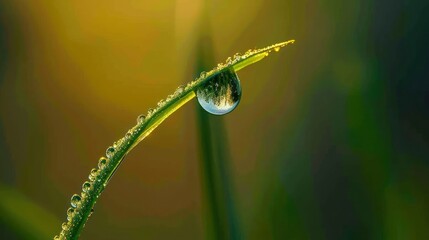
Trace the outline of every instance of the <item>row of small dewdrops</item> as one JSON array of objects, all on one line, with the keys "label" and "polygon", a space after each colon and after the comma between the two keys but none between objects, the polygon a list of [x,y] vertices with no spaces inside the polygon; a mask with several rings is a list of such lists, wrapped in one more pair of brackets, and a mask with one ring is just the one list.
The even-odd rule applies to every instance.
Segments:
[{"label": "row of small dewdrops", "polygon": [[[243,55],[236,53],[233,58],[229,57],[225,62],[225,64],[219,63],[214,69],[207,73],[205,72],[201,72],[200,76],[195,80],[187,84],[186,87],[181,86],[177,88],[175,92],[169,96],[164,100],[159,101],[156,109],[149,109],[146,115],[143,114],[138,116],[137,121],[137,126],[128,131],[124,137],[113,144],[113,146],[108,147],[106,151],[106,157],[100,157],[98,164],[98,168],[93,168],[90,173],[89,178],[88,176],[89,181],[85,181],[82,186],[82,190],[81,195],[75,194],[71,197],[71,207],[67,211],[67,222],[62,223],[62,230],[60,234],[54,237],[55,240],[62,239],[66,239],[68,230],[72,227],[72,220],[75,215],[79,213],[81,204],[86,198],[87,194],[91,191],[93,185],[101,171],[105,168],[106,165],[113,156],[117,149],[122,143],[127,142],[138,129],[138,127],[142,125],[146,119],[150,117],[166,104],[192,87],[199,81],[205,78],[207,75],[225,68],[231,66],[242,59],[247,57],[250,55],[255,53],[255,50],[249,50]],[[92,215],[93,210],[91,210]]]},{"label": "row of small dewdrops", "polygon": [[[115,148],[113,147],[109,147],[106,152],[107,157],[100,157],[98,164],[98,168],[93,168],[90,173],[88,177],[89,181],[85,181],[82,186],[82,190],[81,195],[75,194],[71,197],[71,207],[67,211],[67,222],[62,223],[62,230],[60,234],[54,237],[54,239],[67,239],[67,235],[68,231],[72,226],[72,220],[75,215],[79,213],[82,203],[86,198],[92,189],[93,185],[96,180],[98,176],[105,167],[109,160],[113,155]],[[91,215],[93,211],[92,209],[90,215]]]},{"label": "row of small dewdrops", "polygon": [[138,116],[137,121],[138,124],[143,124],[144,120],[148,118],[154,114],[160,109],[172,100],[174,99],[183,93],[183,92],[188,90],[194,86],[200,81],[204,79],[207,75],[225,68],[231,66],[242,59],[254,53],[256,51],[254,50],[249,50],[243,55],[238,54],[240,53],[236,53],[233,58],[229,57],[225,62],[226,63],[220,63],[212,70],[206,73],[205,71],[201,72],[199,77],[195,79],[195,80],[188,83],[185,87],[181,86],[178,87],[174,93],[169,95],[165,100],[160,100],[157,104],[157,108],[155,109],[149,109],[147,114],[146,115],[142,114]]},{"label": "row of small dewdrops", "polygon": [[[157,109],[149,109],[146,115],[142,114],[138,116],[137,121],[138,124],[143,124],[144,120],[150,117],[169,102],[177,97],[183,93],[183,92],[188,90],[202,80],[208,75],[220,70],[224,69],[233,65],[239,61],[259,52],[264,52],[265,49],[256,50],[254,49],[250,49],[244,53],[246,54],[241,55],[237,53],[232,57],[228,57],[224,63],[220,63],[213,69],[207,73],[204,71],[200,73],[200,76],[193,81],[189,82],[185,87],[179,86],[174,93],[170,95],[164,100],[160,100],[157,104]],[[284,46],[284,45],[274,48],[275,51],[279,51],[279,48]],[[130,134],[129,132],[126,134]],[[269,48],[271,47],[266,47]]]}]

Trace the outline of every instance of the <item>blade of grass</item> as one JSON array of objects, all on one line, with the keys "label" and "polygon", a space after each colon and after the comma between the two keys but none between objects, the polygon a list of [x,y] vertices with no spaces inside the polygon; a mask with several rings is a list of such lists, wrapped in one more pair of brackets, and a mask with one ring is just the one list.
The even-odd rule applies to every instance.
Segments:
[{"label": "blade of grass", "polygon": [[227,59],[226,63],[221,63],[215,68],[207,73],[202,73],[199,78],[191,82],[184,88],[180,88],[173,94],[168,96],[166,100],[161,100],[155,110],[149,110],[145,118],[139,117],[138,124],[129,130],[124,137],[119,140],[106,150],[106,157],[100,158],[98,168],[92,169],[87,181],[83,184],[82,193],[79,195],[76,194],[72,196],[71,203],[72,207],[67,210],[67,222],[62,224],[62,230],[59,235],[55,236],[55,239],[77,239],[90,215],[92,214],[94,205],[105,188],[113,175],[125,157],[136,145],[146,137],[170,115],[186,103],[195,97],[195,91],[203,84],[210,80],[211,77],[230,68],[236,69],[237,71],[264,58],[273,50],[277,50],[281,47],[293,42],[293,40],[280,43],[261,49],[248,51],[243,55],[236,55],[232,58]]}]

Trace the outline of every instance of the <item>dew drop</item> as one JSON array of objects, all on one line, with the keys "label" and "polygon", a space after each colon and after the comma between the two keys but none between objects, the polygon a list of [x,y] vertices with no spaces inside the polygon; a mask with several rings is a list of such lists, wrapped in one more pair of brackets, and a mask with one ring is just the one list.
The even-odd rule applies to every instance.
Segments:
[{"label": "dew drop", "polygon": [[81,198],[79,195],[75,194],[71,197],[71,206],[74,208],[78,208],[76,207],[80,204]]},{"label": "dew drop", "polygon": [[67,213],[67,220],[70,221],[71,221],[72,218],[74,214],[75,210],[74,208],[68,208]]},{"label": "dew drop", "polygon": [[280,47],[275,47],[274,49],[277,53],[280,49]]},{"label": "dew drop", "polygon": [[226,61],[227,64],[231,64],[232,62],[232,58],[230,57],[228,57]]},{"label": "dew drop", "polygon": [[82,191],[86,193],[90,190],[91,184],[90,182],[86,181],[85,181],[82,186]]},{"label": "dew drop", "polygon": [[132,135],[132,131],[131,130],[127,132],[125,136],[125,138],[129,139],[129,137],[130,139]]},{"label": "dew drop", "polygon": [[215,115],[222,115],[226,114],[230,112],[236,108],[241,98],[241,87],[239,79],[236,72],[229,68],[217,74],[212,77],[206,82],[198,89],[196,94],[200,105],[204,109],[208,112]]},{"label": "dew drop", "polygon": [[172,101],[170,100],[174,98],[174,94],[171,94],[167,96],[169,97],[166,98],[166,102]]},{"label": "dew drop", "polygon": [[106,156],[109,158],[111,158],[113,155],[115,151],[115,149],[112,145],[110,148],[109,146],[106,150]]},{"label": "dew drop", "polygon": [[146,117],[144,114],[142,114],[138,116],[137,119],[137,123],[139,124],[143,123]]},{"label": "dew drop", "polygon": [[149,117],[156,111],[152,108],[148,109],[147,117]]},{"label": "dew drop", "polygon": [[234,56],[234,61],[239,61],[241,59],[241,55],[238,53],[234,54],[233,58]]},{"label": "dew drop", "polygon": [[165,105],[165,101],[164,100],[160,100],[157,104],[157,105],[159,108],[164,106]]},{"label": "dew drop", "polygon": [[175,96],[179,95],[183,92],[184,88],[183,86],[179,86],[175,91],[174,94]]},{"label": "dew drop", "polygon": [[90,173],[89,177],[88,177],[90,181],[93,181],[91,182],[95,181],[96,178],[98,174],[98,170],[95,168],[93,168]]},{"label": "dew drop", "polygon": [[69,229],[69,225],[71,224],[65,222],[63,223],[62,224],[62,228],[65,232],[66,231]]},{"label": "dew drop", "polygon": [[105,167],[108,160],[107,158],[103,157],[102,157],[99,159],[98,166],[100,170],[103,169],[105,168],[103,167]]}]

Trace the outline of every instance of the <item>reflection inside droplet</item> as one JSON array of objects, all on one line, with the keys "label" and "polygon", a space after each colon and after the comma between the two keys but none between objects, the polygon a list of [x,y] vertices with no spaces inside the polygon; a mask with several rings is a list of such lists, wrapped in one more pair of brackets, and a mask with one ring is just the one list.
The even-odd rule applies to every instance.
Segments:
[{"label": "reflection inside droplet", "polygon": [[222,115],[226,114],[230,112],[236,108],[241,98],[241,87],[239,79],[236,73],[233,69],[229,68],[215,75],[200,87],[198,89],[196,93],[199,103],[203,109],[212,114],[217,115]]}]

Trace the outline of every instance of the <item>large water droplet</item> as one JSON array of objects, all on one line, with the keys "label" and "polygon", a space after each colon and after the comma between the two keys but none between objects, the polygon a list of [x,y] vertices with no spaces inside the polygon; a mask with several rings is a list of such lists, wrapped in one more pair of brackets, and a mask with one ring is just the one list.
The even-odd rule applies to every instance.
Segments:
[{"label": "large water droplet", "polygon": [[223,115],[228,113],[235,109],[239,102],[241,98],[241,87],[239,79],[237,75],[233,69],[227,69],[217,74],[212,77],[199,88],[196,93],[199,103],[203,109],[212,114],[217,115]]},{"label": "large water droplet", "polygon": [[71,205],[74,209],[75,208],[80,204],[81,198],[79,195],[75,194],[71,197]]}]

